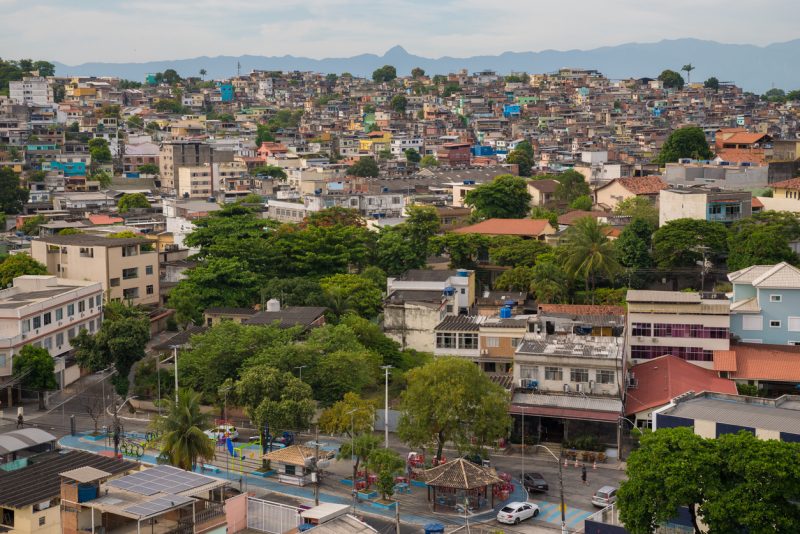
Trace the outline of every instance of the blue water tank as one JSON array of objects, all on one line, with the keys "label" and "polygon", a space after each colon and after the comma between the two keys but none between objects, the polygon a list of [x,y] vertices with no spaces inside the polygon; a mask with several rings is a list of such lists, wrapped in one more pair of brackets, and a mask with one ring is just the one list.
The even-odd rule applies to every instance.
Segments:
[{"label": "blue water tank", "polygon": [[503,306],[500,310],[500,318],[503,319],[510,319],[512,315],[511,310],[511,308],[507,306]]},{"label": "blue water tank", "polygon": [[452,286],[448,286],[444,288],[444,294],[448,296],[452,296],[455,292],[455,290]]},{"label": "blue water tank", "polygon": [[460,277],[469,277],[469,271],[465,269],[458,269],[457,274]]},{"label": "blue water tank", "polygon": [[432,523],[424,525],[424,530],[425,534],[444,534],[444,525],[437,523]]},{"label": "blue water tank", "polygon": [[96,485],[80,484],[78,486],[78,502],[80,503],[90,501],[97,498],[98,489]]}]

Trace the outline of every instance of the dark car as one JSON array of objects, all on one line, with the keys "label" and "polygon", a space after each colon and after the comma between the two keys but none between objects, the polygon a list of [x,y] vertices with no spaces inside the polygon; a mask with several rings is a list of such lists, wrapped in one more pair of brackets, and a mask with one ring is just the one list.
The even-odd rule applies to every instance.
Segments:
[{"label": "dark car", "polygon": [[548,484],[541,474],[537,473],[526,473],[523,478],[523,485],[527,490],[532,491],[547,492],[549,488]]}]

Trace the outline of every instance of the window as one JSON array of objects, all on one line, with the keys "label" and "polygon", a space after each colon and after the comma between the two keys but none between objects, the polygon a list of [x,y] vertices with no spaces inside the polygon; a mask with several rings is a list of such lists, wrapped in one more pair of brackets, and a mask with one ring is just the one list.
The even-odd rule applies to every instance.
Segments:
[{"label": "window", "polygon": [[33,317],[32,321],[33,327],[34,330],[39,329],[41,326],[41,317],[39,316],[35,316],[37,317]]},{"label": "window", "polygon": [[48,350],[52,349],[52,337],[46,337],[43,341],[43,347]]},{"label": "window", "polygon": [[68,317],[72,317],[74,314],[74,303],[72,303],[67,305],[67,315]]},{"label": "window", "polygon": [[436,348],[456,348],[456,333],[438,332],[436,334]]},{"label": "window", "polygon": [[63,345],[64,343],[64,336],[63,332],[61,332],[56,334],[56,346],[59,347]]},{"label": "window", "polygon": [[782,295],[780,294],[771,294],[769,298],[770,302],[781,302],[782,300]]},{"label": "window", "polygon": [[152,275],[154,271],[154,269],[152,265],[147,265],[145,269],[146,269],[146,275]]},{"label": "window", "polygon": [[78,310],[80,313],[85,312],[86,306],[86,304],[84,300],[82,300],[78,302]]},{"label": "window", "polygon": [[465,288],[461,288],[460,291],[460,292],[463,296],[466,292],[466,289]]},{"label": "window", "polygon": [[538,376],[538,367],[534,366],[530,366],[520,365],[520,377],[526,379],[536,379]]},{"label": "window", "polygon": [[47,516],[42,516],[38,518],[38,523],[40,527],[45,525],[46,517]]},{"label": "window", "polygon": [[637,336],[651,336],[651,323],[632,323],[632,335]]},{"label": "window", "polygon": [[742,316],[742,330],[751,331],[761,331],[763,328],[763,317],[759,315],[760,316]]},{"label": "window", "polygon": [[796,332],[800,332],[800,317],[793,316],[789,316],[787,319],[787,327],[788,331]]},{"label": "window", "polygon": [[133,279],[138,277],[138,268],[126,268],[128,269],[123,269],[122,273],[122,277],[124,280]]},{"label": "window", "polygon": [[79,249],[79,253],[80,257],[84,257],[93,258],[93,248],[82,247]]},{"label": "window", "polygon": [[511,341],[511,346],[514,348],[518,347],[522,340],[521,338],[512,338]]},{"label": "window", "polygon": [[562,369],[559,367],[545,367],[545,380],[558,381],[562,381],[563,377]]},{"label": "window", "polygon": [[138,255],[138,249],[137,245],[131,245],[123,247],[122,252],[122,256],[125,257],[129,257]]},{"label": "window", "polygon": [[296,473],[296,466],[292,465],[285,465],[285,474],[288,475],[295,475]]},{"label": "window", "polygon": [[95,296],[96,306],[100,307],[102,304],[102,295],[99,294]]},{"label": "window", "polygon": [[110,286],[113,287],[118,287],[120,284],[120,278],[113,278],[111,279],[110,280]]},{"label": "window", "polygon": [[146,294],[148,295],[152,295],[154,292],[154,286],[152,285],[147,285],[146,288]]},{"label": "window", "polygon": [[61,321],[63,318],[63,308],[59,308],[55,310],[55,317],[56,321]]},{"label": "window", "polygon": [[596,382],[600,384],[611,384],[615,383],[615,372],[612,370],[596,370]]},{"label": "window", "polygon": [[2,508],[2,514],[0,517],[0,524],[10,527],[14,528],[14,509]]},{"label": "window", "polygon": [[570,371],[570,381],[575,382],[588,382],[589,378],[588,377],[588,369],[582,368],[572,368]]},{"label": "window", "polygon": [[70,341],[76,337],[76,332],[75,328],[70,328],[68,331],[68,340],[70,340]]},{"label": "window", "polygon": [[52,323],[52,317],[51,312],[48,312],[43,315],[43,323],[44,325],[48,325]]},{"label": "window", "polygon": [[26,319],[22,321],[22,333],[24,334],[30,331],[30,328],[31,324],[30,319]]},{"label": "window", "polygon": [[493,348],[499,347],[499,338],[497,337],[487,337],[486,340],[486,347]]},{"label": "window", "polygon": [[780,320],[770,320],[769,323],[770,328],[781,328],[782,324]]},{"label": "window", "polygon": [[459,335],[459,349],[478,349],[478,334],[467,333]]},{"label": "window", "polygon": [[123,298],[126,299],[134,299],[139,297],[139,290],[138,286],[133,288],[128,288],[123,290]]},{"label": "window", "polygon": [[5,368],[7,364],[7,358],[6,354],[0,354],[0,368]]}]

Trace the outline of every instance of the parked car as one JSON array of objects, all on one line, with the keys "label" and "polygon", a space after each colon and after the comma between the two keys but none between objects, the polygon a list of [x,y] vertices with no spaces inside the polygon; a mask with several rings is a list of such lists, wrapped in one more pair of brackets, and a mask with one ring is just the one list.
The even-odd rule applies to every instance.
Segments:
[{"label": "parked car", "polygon": [[549,490],[549,486],[547,482],[540,473],[526,473],[525,474],[522,480],[523,485],[527,490],[532,491],[546,492]]},{"label": "parked car", "polygon": [[509,524],[517,524],[526,519],[538,516],[539,512],[539,508],[536,504],[524,502],[511,502],[502,508],[497,515],[497,519],[500,523]]},{"label": "parked car", "polygon": [[611,486],[603,486],[595,492],[592,497],[591,501],[594,506],[603,508],[612,504],[616,501],[616,499],[618,488]]},{"label": "parked car", "polygon": [[233,442],[239,437],[239,433],[235,427],[231,425],[220,425],[216,427],[205,431],[205,435],[210,439],[218,440],[227,438],[229,437]]}]

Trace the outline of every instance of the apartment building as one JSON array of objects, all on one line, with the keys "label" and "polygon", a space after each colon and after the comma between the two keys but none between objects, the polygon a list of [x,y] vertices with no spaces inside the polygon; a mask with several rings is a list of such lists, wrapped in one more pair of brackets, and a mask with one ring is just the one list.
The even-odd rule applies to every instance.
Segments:
[{"label": "apartment building", "polygon": [[[28,275],[15,278],[12,287],[0,291],[0,380],[13,375],[13,358],[27,344],[47,349],[52,356],[57,358],[66,354],[72,349],[70,342],[83,328],[92,333],[99,329],[102,319],[103,290],[100,282],[84,280],[59,278],[55,276],[41,276]],[[66,374],[63,360],[58,359],[55,371],[63,386],[77,379],[79,375],[77,368]]]},{"label": "apartment building", "polygon": [[635,363],[667,355],[675,356],[707,368],[712,368],[714,351],[729,351],[729,337],[731,324],[730,303],[723,294],[707,294],[665,291],[629,290],[627,294],[628,311],[626,328],[627,344],[627,357]]},{"label": "apartment building", "polygon": [[46,78],[42,77],[24,77],[22,80],[9,82],[9,96],[12,101],[21,104],[26,104],[43,105],[52,104],[54,100],[53,95],[53,90]]},{"label": "apartment building", "polygon": [[688,188],[686,189],[670,189],[660,191],[659,200],[659,225],[662,226],[673,219],[688,218],[729,224],[752,215],[752,193],[748,191],[725,191],[713,189]]},{"label": "apartment building", "polygon": [[165,142],[161,146],[159,156],[161,187],[167,190],[175,191],[179,177],[179,168],[184,167],[195,167],[233,161],[234,151],[216,150],[207,143],[199,141],[174,140]]},{"label": "apartment building", "polygon": [[213,168],[207,165],[202,166],[192,166],[180,167],[178,170],[178,179],[175,190],[177,198],[190,199],[208,198],[212,196],[214,191],[213,184]]},{"label": "apartment building", "polygon": [[158,255],[149,240],[138,238],[111,238],[83,234],[77,235],[43,237],[32,242],[31,251],[33,258],[47,266],[48,273],[67,278],[79,278],[99,282],[108,299],[129,301],[138,305],[154,305],[159,303],[159,286]]}]

